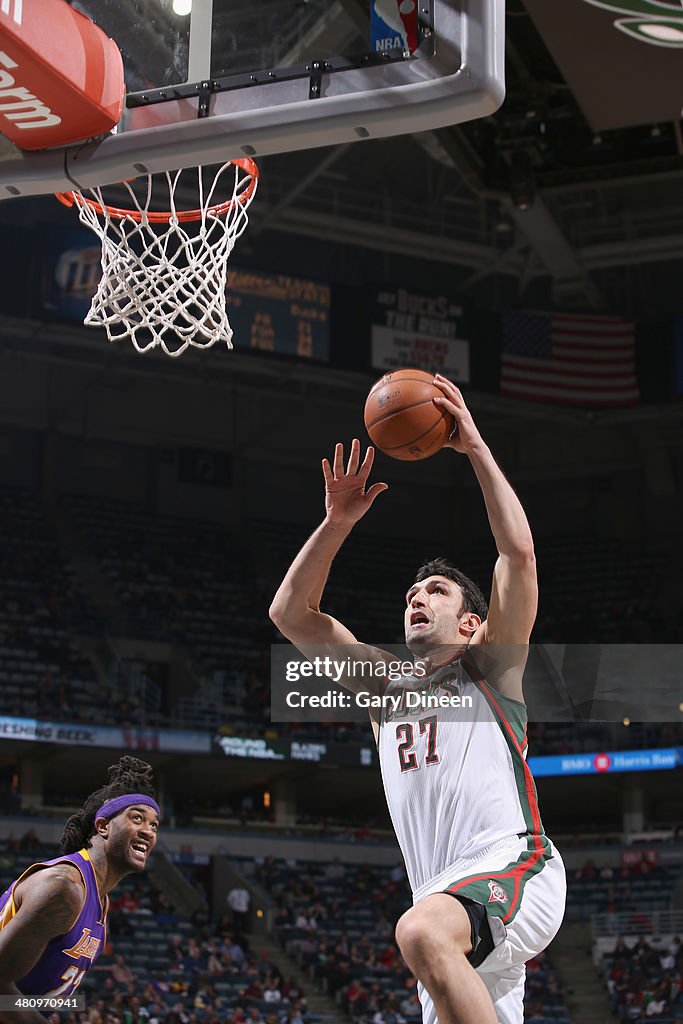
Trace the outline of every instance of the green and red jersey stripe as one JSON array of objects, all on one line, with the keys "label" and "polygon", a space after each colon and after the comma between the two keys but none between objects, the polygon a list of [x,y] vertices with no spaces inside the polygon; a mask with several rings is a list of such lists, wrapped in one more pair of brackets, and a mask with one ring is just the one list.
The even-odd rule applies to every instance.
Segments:
[{"label": "green and red jersey stripe", "polygon": [[461,880],[447,891],[454,892],[465,886],[480,881],[496,880],[502,878],[513,880],[513,893],[503,921],[509,921],[515,912],[525,884],[529,877],[541,870],[548,856],[547,840],[544,835],[534,780],[523,753],[523,748],[527,745],[526,724],[521,744],[508,717],[501,708],[500,699],[507,699],[502,695],[496,694],[482,677],[471,658],[466,658],[464,665],[473,682],[481,691],[499,723],[511,753],[522,807],[529,830],[529,840],[532,846],[528,857],[523,854],[518,861],[510,865],[500,873],[474,876]]}]

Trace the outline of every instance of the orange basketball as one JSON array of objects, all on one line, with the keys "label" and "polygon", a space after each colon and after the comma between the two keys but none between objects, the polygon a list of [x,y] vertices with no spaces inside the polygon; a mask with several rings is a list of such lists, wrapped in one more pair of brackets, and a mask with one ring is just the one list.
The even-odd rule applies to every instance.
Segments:
[{"label": "orange basketball", "polygon": [[385,375],[372,386],[365,404],[364,419],[366,428],[374,445],[387,455],[400,460],[420,460],[435,454],[449,438],[454,426],[453,416],[433,404],[434,397],[443,397],[442,393],[433,383],[434,375],[421,370],[405,368]]}]

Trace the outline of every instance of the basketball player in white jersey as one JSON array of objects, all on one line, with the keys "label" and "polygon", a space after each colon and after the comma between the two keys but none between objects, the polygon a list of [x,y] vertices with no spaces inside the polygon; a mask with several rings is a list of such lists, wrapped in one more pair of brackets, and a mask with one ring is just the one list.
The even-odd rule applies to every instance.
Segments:
[{"label": "basketball player in white jersey", "polygon": [[[457,386],[437,374],[434,382],[442,394],[434,403],[454,416],[456,427],[447,446],[469,459],[480,486],[497,549],[489,609],[477,586],[441,559],[422,567],[406,594],[405,635],[410,651],[427,666],[428,677],[391,681],[382,693],[399,695],[417,687],[433,695],[471,697],[473,707],[465,712],[410,709],[404,696],[398,707],[379,710],[373,720],[386,796],[413,892],[413,907],[397,922],[396,939],[406,962],[416,976],[425,1024],[522,1024],[526,961],[546,947],[558,930],[564,913],[566,882],[561,858],[542,828],[533,779],[526,763],[526,709],[523,702],[522,677],[528,643],[537,610],[537,579],[532,535],[523,508],[483,440]],[[354,644],[358,660],[387,661],[395,657],[359,642],[347,628],[319,608],[330,567],[348,534],[388,485],[379,482],[367,488],[374,452],[369,448],[361,465],[359,442],[354,439],[346,468],[342,445],[337,445],[332,465],[323,459],[326,516],[292,563],[274,599],[269,615],[284,635],[302,651]],[[504,671],[495,672],[495,681],[484,678],[476,664],[495,663],[493,652],[505,652]],[[366,675],[344,681],[350,689],[369,689]]]}]

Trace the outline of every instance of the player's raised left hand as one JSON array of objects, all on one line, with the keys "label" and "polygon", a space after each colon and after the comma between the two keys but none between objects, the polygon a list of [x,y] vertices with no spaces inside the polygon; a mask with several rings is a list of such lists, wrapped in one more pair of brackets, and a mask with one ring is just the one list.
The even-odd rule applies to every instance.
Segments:
[{"label": "player's raised left hand", "polygon": [[375,483],[366,490],[367,483],[374,459],[374,447],[368,446],[362,465],[360,461],[361,449],[360,442],[357,438],[352,441],[348,462],[344,467],[344,447],[342,443],[337,443],[332,464],[326,459],[322,459],[322,467],[325,483],[325,498],[326,522],[336,526],[351,527],[363,517],[370,508],[378,495],[388,488],[388,484],[381,482]]},{"label": "player's raised left hand", "polygon": [[461,392],[459,388],[441,374],[437,374],[434,379],[434,384],[442,393],[442,397],[438,397],[433,400],[440,410],[449,412],[454,417],[455,427],[450,437],[445,443],[443,447],[450,447],[463,454],[468,454],[478,445],[483,443],[481,436],[467,407]]}]

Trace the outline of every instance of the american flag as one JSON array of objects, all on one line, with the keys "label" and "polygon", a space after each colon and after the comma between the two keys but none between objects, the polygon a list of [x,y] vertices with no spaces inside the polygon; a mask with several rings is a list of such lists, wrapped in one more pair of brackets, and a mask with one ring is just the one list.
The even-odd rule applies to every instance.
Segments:
[{"label": "american flag", "polygon": [[529,400],[597,408],[637,404],[639,400],[634,358],[634,325],[630,321],[615,317],[508,311],[503,314],[502,332],[503,340],[501,375],[501,393]]}]

